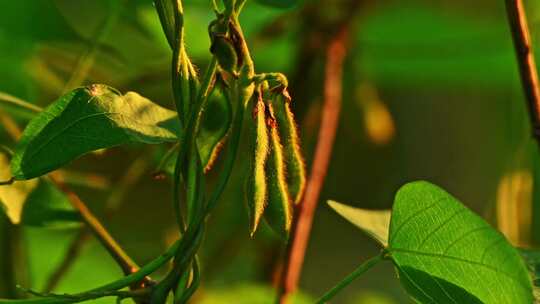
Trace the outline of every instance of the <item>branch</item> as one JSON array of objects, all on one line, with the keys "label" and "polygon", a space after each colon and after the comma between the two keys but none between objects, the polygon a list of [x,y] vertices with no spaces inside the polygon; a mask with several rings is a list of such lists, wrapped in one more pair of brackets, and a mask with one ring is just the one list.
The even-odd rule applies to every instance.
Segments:
[{"label": "branch", "polygon": [[537,71],[534,56],[532,51],[531,40],[528,27],[526,14],[522,0],[506,0],[506,4],[507,16],[511,31],[514,45],[516,52],[520,75],[524,93],[526,97],[528,110],[532,129],[532,134],[540,146],[540,89]]},{"label": "branch", "polygon": [[326,53],[326,61],[324,88],[324,102],[320,128],[312,167],[303,202],[299,205],[292,232],[292,239],[287,254],[287,258],[280,283],[279,299],[280,303],[286,303],[288,296],[296,290],[302,269],[306,248],[308,243],[314,215],[318,203],[320,192],[326,176],[336,133],[339,122],[339,116],[341,107],[342,91],[343,62],[346,55],[346,42],[348,38],[348,26],[344,26],[329,44]]},{"label": "branch", "polygon": [[[143,175],[148,166],[146,159],[139,157],[131,164],[122,178],[114,187],[105,204],[104,218],[110,218],[114,212],[119,208],[129,190]],[[79,255],[82,249],[92,232],[88,227],[84,226],[80,230],[76,237],[72,241],[62,261],[48,278],[44,292],[50,292],[54,290],[62,278],[70,269]]]},{"label": "branch", "polygon": [[[139,269],[138,265],[132,260],[105,228],[101,223],[87,207],[85,203],[60,179],[53,173],[48,174],[48,176],[53,183],[63,192],[65,193],[70,203],[81,215],[83,220],[88,227],[109,253],[122,269],[125,275],[128,275],[138,271]],[[18,140],[21,133],[17,125],[14,125],[18,134],[12,134],[14,140]],[[14,182],[13,177],[8,181],[4,181],[0,182],[0,186],[10,184]],[[150,282],[150,278],[146,278],[139,283],[143,286]]]},{"label": "branch", "polygon": [[57,179],[53,174],[48,174],[51,180],[61,191],[65,193],[69,201],[74,208],[79,211],[85,223],[92,232],[113,258],[121,268],[126,275],[136,272],[139,268],[137,264],[132,260],[95,216],[88,208],[84,202],[66,185]]}]

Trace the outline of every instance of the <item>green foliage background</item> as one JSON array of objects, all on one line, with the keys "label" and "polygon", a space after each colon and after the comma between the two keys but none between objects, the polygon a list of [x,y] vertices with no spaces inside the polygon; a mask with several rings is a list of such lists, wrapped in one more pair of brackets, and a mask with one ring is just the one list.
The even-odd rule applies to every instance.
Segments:
[{"label": "green foliage background", "polygon": [[[440,185],[494,224],[497,189],[501,178],[511,171],[530,167],[528,157],[530,141],[526,114],[502,1],[427,1],[366,1],[354,22],[355,32],[345,66],[343,112],[329,174],[321,198],[354,203],[363,208],[389,208],[398,187],[409,180],[426,179]],[[106,17],[113,1],[26,0],[0,2],[0,90],[44,107],[63,92],[79,57],[96,43],[95,32]],[[315,142],[322,94],[323,46],[314,42],[307,51],[300,48],[312,36],[324,39],[332,30],[324,25],[340,14],[339,5],[344,1],[307,1],[298,7],[284,10],[268,8],[250,0],[241,18],[258,70],[284,71],[290,77],[294,103],[308,160]],[[133,145],[86,156],[68,167],[74,171],[98,173],[108,181],[109,188],[97,190],[82,186],[73,187],[99,216],[104,210],[104,203],[116,184],[135,160],[142,158],[148,165],[142,177],[129,189],[121,206],[105,224],[134,258],[142,264],[162,252],[174,237],[174,221],[169,202],[171,196],[169,182],[152,180],[151,174],[165,148]],[[258,293],[261,303],[271,303],[268,286],[282,248],[279,240],[267,231],[260,232],[254,240],[250,239],[243,197],[243,179],[248,165],[241,161],[225,196],[210,221],[208,235],[202,248],[203,285],[196,298],[202,303],[227,303],[233,294],[255,299]],[[121,1],[118,17],[100,44],[83,83],[105,83],[125,91],[134,90],[168,108],[173,107],[170,92],[170,51],[150,0]],[[301,283],[302,291],[313,296],[319,295],[368,257],[377,253],[377,246],[323,205],[319,204]],[[29,265],[28,287],[40,289],[77,231],[9,227],[4,224],[2,235],[20,233],[29,255],[17,255]],[[409,300],[402,290],[390,264],[384,264],[356,282],[337,297],[335,303],[405,303]],[[74,267],[58,288],[61,292],[74,292],[121,276],[121,272],[95,241],[91,240]],[[376,87],[380,98],[392,115],[396,131],[391,141],[383,145],[375,145],[364,128],[365,108],[358,86],[366,83]],[[185,3],[187,47],[195,64],[203,67],[207,64],[209,43],[206,26],[212,18],[209,1],[196,0]],[[528,12],[535,46],[540,38],[540,5],[529,0]],[[12,147],[13,143],[4,129],[0,127],[0,143]],[[324,16],[314,20],[308,18],[314,9]],[[540,208],[536,206],[534,224],[537,228]],[[310,56],[314,58],[307,67],[304,59]],[[110,303],[109,298],[94,303]],[[4,109],[15,116],[15,109]]]}]

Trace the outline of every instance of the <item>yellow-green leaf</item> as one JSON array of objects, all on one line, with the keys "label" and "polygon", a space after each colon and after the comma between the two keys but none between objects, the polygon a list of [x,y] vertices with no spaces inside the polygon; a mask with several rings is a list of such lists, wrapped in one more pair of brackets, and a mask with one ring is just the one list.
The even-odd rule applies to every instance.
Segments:
[{"label": "yellow-green leaf", "polygon": [[334,201],[328,201],[329,206],[333,209],[340,215],[359,228],[379,243],[384,247],[388,247],[388,236],[391,214],[391,210],[370,210],[351,207]]}]

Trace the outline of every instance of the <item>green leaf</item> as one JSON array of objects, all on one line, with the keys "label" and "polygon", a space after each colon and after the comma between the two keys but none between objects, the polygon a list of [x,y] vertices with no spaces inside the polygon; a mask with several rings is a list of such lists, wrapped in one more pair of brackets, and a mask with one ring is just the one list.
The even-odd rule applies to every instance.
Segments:
[{"label": "green leaf", "polygon": [[[13,184],[0,186],[0,205],[10,221],[14,224],[20,224],[28,226],[51,227],[77,226],[80,218],[77,212],[73,210],[65,195],[60,191],[48,179],[34,179],[25,181],[15,181]],[[6,154],[0,153],[0,179],[4,180],[10,176],[9,169],[9,162]]]},{"label": "green leaf", "polygon": [[286,9],[291,8],[297,5],[300,2],[297,0],[258,0],[259,3],[268,6],[277,8]]},{"label": "green leaf", "polygon": [[[23,207],[30,193],[37,185],[38,181],[35,179],[32,180],[24,181],[16,181],[10,185],[0,185],[0,208],[7,216],[13,224],[18,224],[21,222]],[[11,176],[9,168],[9,159],[5,153],[0,152],[0,180],[4,181],[9,180]]]},{"label": "green leaf", "polygon": [[201,157],[201,161],[204,166],[206,171],[210,170],[221,149],[232,122],[232,107],[229,100],[222,94],[216,90],[211,96],[204,114],[200,132],[197,138],[197,144]]},{"label": "green leaf", "polygon": [[76,89],[58,99],[32,120],[26,128],[16,149],[11,164],[11,169],[13,177],[18,180],[29,179],[43,175],[60,167],[80,156],[92,151],[132,142],[154,144],[172,141],[176,141],[179,128],[176,112],[164,108],[133,92],[122,95],[110,87],[103,85],[93,85]]},{"label": "green leaf", "polygon": [[391,214],[391,210],[371,210],[355,208],[333,201],[328,201],[329,206],[340,215],[359,228],[375,240],[384,247],[388,247],[388,236]]},{"label": "green leaf", "polygon": [[532,284],[524,264],[518,253],[499,232],[495,230],[481,218],[462,205],[459,201],[443,190],[427,182],[413,182],[402,187],[396,194],[390,226],[388,251],[399,273],[401,283],[413,298],[420,303],[533,303]]}]

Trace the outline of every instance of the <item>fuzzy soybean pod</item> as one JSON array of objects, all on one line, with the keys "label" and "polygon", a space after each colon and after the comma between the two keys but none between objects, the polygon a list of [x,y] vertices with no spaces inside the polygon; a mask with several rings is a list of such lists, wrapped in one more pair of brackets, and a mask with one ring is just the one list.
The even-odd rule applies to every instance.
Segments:
[{"label": "fuzzy soybean pod", "polygon": [[290,103],[291,99],[286,91],[273,96],[273,107],[283,148],[285,162],[287,167],[287,181],[289,193],[292,200],[296,205],[301,201],[306,185],[306,175],[305,164],[300,145],[295,119],[290,107]]},{"label": "fuzzy soybean pod", "polygon": [[288,239],[288,236],[292,220],[292,201],[289,192],[286,177],[286,166],[284,156],[284,151],[282,146],[272,103],[267,103],[268,113],[267,124],[269,128],[270,138],[270,153],[265,167],[268,184],[268,205],[265,214],[265,218],[270,227],[284,240]]},{"label": "fuzzy soybean pod", "polygon": [[250,221],[250,234],[253,235],[256,231],[265,209],[267,201],[267,184],[265,166],[269,152],[269,140],[265,114],[265,105],[261,98],[256,98],[254,103],[253,112],[253,123],[251,129],[250,145],[253,152],[252,161],[250,168],[250,172],[246,181],[246,190],[248,210]]}]

